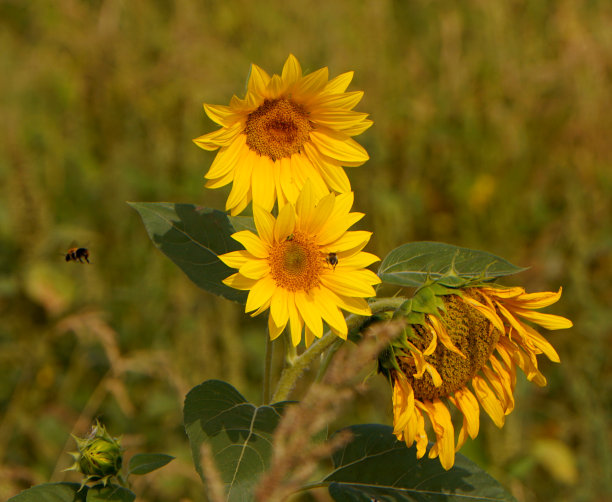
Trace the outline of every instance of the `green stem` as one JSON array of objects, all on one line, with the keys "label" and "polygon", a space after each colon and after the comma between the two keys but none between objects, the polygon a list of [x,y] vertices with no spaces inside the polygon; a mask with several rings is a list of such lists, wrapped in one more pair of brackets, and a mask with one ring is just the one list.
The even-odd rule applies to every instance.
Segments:
[{"label": "green stem", "polygon": [[[271,402],[278,402],[286,399],[293,388],[297,380],[316,358],[326,350],[332,346],[339,338],[329,330],[321,338],[316,340],[309,348],[300,355],[295,358],[293,365],[286,368],[282,372],[273,397]],[[370,307],[373,314],[382,311],[398,308],[405,300],[405,298],[399,297],[381,299],[371,303]],[[349,331],[360,323],[364,317],[352,313],[347,319],[347,325]],[[321,379],[329,364],[329,361],[324,361],[325,369],[317,375],[317,380]],[[331,349],[329,357],[330,361],[337,349]]]},{"label": "green stem", "polygon": [[265,405],[270,402],[271,386],[271,371],[273,355],[273,342],[270,338],[269,333],[267,328],[266,331],[266,350],[264,370],[263,380],[262,397],[262,403]]}]

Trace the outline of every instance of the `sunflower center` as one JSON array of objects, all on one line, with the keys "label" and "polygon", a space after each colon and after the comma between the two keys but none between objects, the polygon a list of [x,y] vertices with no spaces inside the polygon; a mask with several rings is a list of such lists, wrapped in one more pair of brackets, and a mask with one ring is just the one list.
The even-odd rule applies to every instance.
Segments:
[{"label": "sunflower center", "polygon": [[[400,366],[406,375],[414,390],[415,398],[422,400],[432,400],[450,395],[467,384],[480,370],[487,362],[493,352],[501,334],[492,324],[489,320],[472,307],[468,305],[457,295],[446,295],[444,299],[446,310],[442,317],[448,333],[453,343],[466,357],[465,359],[459,355],[449,350],[438,340],[436,350],[429,356],[425,356],[427,362],[434,366],[441,376],[442,382],[441,386],[435,387],[431,378],[427,371],[420,380],[412,376],[416,371],[415,364],[404,359],[400,361]],[[431,341],[432,336],[424,326],[414,325],[417,336],[412,342],[420,350],[425,350]]]},{"label": "sunflower center", "polygon": [[319,276],[324,262],[316,242],[300,231],[296,231],[285,240],[272,246],[268,258],[271,271],[271,275],[277,286],[281,287],[289,291],[296,291],[300,290],[307,291],[319,285]]},{"label": "sunflower center", "polygon": [[273,161],[290,156],[301,151],[302,145],[309,140],[309,133],[313,128],[304,107],[286,98],[271,100],[265,100],[263,104],[248,116],[246,124],[246,142],[250,149],[263,156],[269,156]]}]

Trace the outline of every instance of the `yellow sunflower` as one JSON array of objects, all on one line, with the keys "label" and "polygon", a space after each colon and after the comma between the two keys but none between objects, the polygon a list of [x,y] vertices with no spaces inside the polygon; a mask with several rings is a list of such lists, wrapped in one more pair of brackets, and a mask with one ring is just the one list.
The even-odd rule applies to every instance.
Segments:
[{"label": "yellow sunflower", "polygon": [[[537,324],[547,329],[560,329],[572,327],[572,322],[563,317],[533,311],[554,304],[560,297],[561,291],[526,294],[523,288],[474,287],[441,296],[445,309],[438,315],[425,314],[424,324],[411,324],[413,336],[407,338],[402,348],[393,350],[393,360],[388,373],[393,386],[394,434],[409,446],[416,442],[418,459],[425,455],[428,439],[425,429],[425,416],[429,419],[437,440],[429,452],[430,459],[439,456],[441,464],[447,470],[454,465],[455,452],[459,450],[469,436],[475,439],[479,430],[479,403],[497,426],[502,428],[506,417],[513,409],[517,365],[537,386],[545,386],[546,380],[538,369],[536,355],[543,353],[553,362],[560,362],[559,357],[550,343],[525,321]],[[463,423],[456,442],[448,402],[452,403],[463,415]]]},{"label": "yellow sunflower", "polygon": [[338,193],[351,192],[350,184],[342,166],[359,166],[369,159],[368,153],[351,137],[362,133],[373,124],[366,114],[352,110],[363,97],[362,91],[344,92],[352,80],[353,72],[346,72],[329,81],[326,67],[304,76],[299,62],[292,54],[288,56],[281,74],[270,76],[256,64],[252,65],[245,98],[241,99],[234,95],[229,106],[203,104],[208,117],[222,127],[218,130],[194,139],[195,144],[206,150],[220,149],[206,176],[208,188],[218,188],[234,182],[225,207],[234,215],[242,212],[251,200],[269,212],[277,199],[280,208],[288,202],[295,203],[306,179],[311,179],[316,196],[321,197],[331,190]]},{"label": "yellow sunflower", "polygon": [[268,323],[270,338],[275,340],[289,323],[293,345],[299,344],[304,325],[306,346],[310,345],[315,337],[322,337],[324,320],[340,338],[347,338],[347,325],[341,309],[364,316],[370,315],[370,308],[364,298],[376,296],[372,286],[381,281],[367,266],[379,260],[377,256],[361,251],[370,239],[371,232],[346,230],[363,217],[362,213],[350,212],[353,202],[353,192],[337,195],[330,193],[318,199],[313,185],[307,181],[295,204],[287,204],[282,207],[277,218],[259,205],[254,204],[254,218],[258,236],[250,231],[240,231],[231,236],[246,248],[218,256],[226,265],[240,270],[223,281],[226,285],[249,292],[245,310],[255,316],[270,308]]}]

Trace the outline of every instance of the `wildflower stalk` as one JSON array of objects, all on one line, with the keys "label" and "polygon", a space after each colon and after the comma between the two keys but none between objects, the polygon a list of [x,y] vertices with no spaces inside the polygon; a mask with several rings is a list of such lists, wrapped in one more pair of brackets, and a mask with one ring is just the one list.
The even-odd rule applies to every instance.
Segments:
[{"label": "wildflower stalk", "polygon": [[[288,367],[283,370],[271,402],[278,402],[286,399],[293,388],[297,380],[313,361],[325,351],[331,347],[330,352],[323,363],[324,367],[317,376],[318,381],[322,378],[326,369],[329,365],[327,358],[331,359],[339,346],[334,351],[334,342],[339,339],[336,334],[328,330],[321,338],[316,340],[309,348],[300,355],[295,358],[293,365]],[[382,299],[371,303],[370,307],[373,314],[379,312],[398,308],[406,299],[402,297],[396,297]],[[352,314],[347,319],[347,326],[349,331],[360,323],[364,316]]]}]

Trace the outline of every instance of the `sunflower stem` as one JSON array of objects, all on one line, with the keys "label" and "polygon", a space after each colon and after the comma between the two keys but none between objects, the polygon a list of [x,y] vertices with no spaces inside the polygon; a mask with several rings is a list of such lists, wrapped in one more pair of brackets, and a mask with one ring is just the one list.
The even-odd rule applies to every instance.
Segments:
[{"label": "sunflower stem", "polygon": [[319,367],[315,380],[316,382],[320,382],[324,376],[334,355],[338,351],[342,344],[342,339],[337,339],[328,350],[325,355],[321,364]]},{"label": "sunflower stem", "polygon": [[[316,340],[308,349],[294,359],[293,365],[285,368],[282,372],[271,402],[278,402],[287,399],[295,384],[298,379],[313,361],[338,340],[338,336],[329,331],[320,338]],[[375,301],[370,304],[372,314],[383,311],[398,308],[406,299],[402,297],[394,297],[392,298],[386,298]],[[351,314],[347,319],[347,326],[349,331],[358,325],[366,316]],[[321,379],[326,371],[335,353],[342,344],[341,341],[336,349],[332,348],[329,355],[328,353],[329,361],[323,361],[324,368],[317,376],[317,382]]]},{"label": "sunflower stem", "polygon": [[262,403],[265,405],[270,402],[271,386],[271,371],[273,355],[273,342],[270,338],[269,333],[267,328],[266,331],[266,350],[264,370],[263,380],[262,395]]}]

